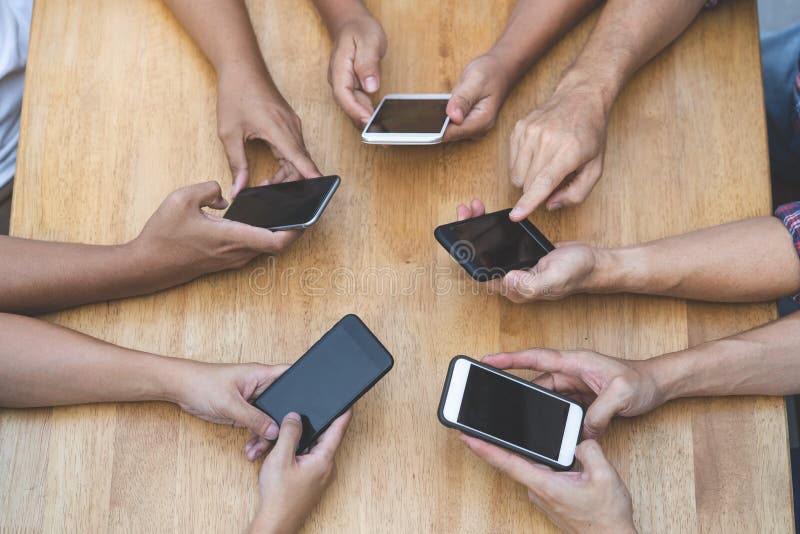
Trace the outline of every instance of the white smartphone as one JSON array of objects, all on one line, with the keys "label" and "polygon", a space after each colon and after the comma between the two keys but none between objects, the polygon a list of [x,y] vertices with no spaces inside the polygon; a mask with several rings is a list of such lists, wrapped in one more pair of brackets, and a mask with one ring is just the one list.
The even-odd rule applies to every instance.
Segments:
[{"label": "white smartphone", "polygon": [[399,145],[427,145],[441,143],[446,129],[449,123],[449,118],[446,113],[446,106],[451,94],[389,94],[382,99],[362,132],[362,142],[370,144]]},{"label": "white smartphone", "polygon": [[575,452],[582,425],[584,410],[579,404],[556,393],[464,356],[457,356],[451,361],[439,407],[439,419],[445,426],[457,429],[469,435],[479,438],[560,470],[569,470],[574,463]]}]

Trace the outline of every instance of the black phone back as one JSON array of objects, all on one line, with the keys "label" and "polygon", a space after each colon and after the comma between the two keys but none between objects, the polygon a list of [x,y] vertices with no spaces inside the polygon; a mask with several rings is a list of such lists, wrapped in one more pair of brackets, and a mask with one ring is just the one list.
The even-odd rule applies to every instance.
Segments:
[{"label": "black phone back", "polygon": [[293,412],[300,414],[303,425],[303,432],[297,451],[302,452],[312,445],[318,436],[339,416],[349,408],[393,367],[393,357],[359,318],[352,314],[346,316],[337,323],[279,378],[257,398],[254,404],[279,424],[288,413]]}]

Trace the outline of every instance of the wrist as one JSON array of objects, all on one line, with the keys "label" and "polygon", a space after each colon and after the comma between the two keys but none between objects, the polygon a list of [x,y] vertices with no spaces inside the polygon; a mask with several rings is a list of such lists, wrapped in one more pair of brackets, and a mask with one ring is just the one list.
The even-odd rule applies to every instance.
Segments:
[{"label": "wrist", "polygon": [[360,20],[366,20],[375,24],[379,24],[374,18],[364,4],[360,1],[353,1],[348,3],[347,7],[335,6],[329,6],[319,1],[316,2],[330,36],[335,41],[346,26]]},{"label": "wrist", "polygon": [[655,396],[656,402],[653,408],[671,400],[689,396],[693,396],[692,378],[695,373],[693,364],[696,360],[695,348],[666,354],[642,361],[641,365],[655,386]]},{"label": "wrist", "polygon": [[293,534],[299,531],[301,525],[291,519],[283,518],[278,515],[269,512],[267,506],[261,505],[248,530],[249,534]]},{"label": "wrist", "polygon": [[599,69],[589,67],[585,68],[577,62],[569,68],[557,85],[554,94],[559,94],[565,92],[582,92],[587,99],[594,100],[607,121],[611,109],[623,86],[623,81],[616,73],[604,73]]}]

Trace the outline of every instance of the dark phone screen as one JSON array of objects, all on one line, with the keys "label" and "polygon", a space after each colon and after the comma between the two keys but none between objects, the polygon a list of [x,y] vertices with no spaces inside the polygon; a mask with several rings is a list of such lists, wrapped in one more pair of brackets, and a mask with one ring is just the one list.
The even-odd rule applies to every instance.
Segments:
[{"label": "dark phone screen", "polygon": [[558,459],[569,409],[569,404],[563,401],[522,385],[514,381],[475,365],[471,365],[467,379],[462,402],[458,416],[458,423],[469,427],[554,460]]},{"label": "dark phone screen", "polygon": [[328,176],[245,189],[240,192],[224,216],[228,219],[263,228],[273,228],[306,224],[313,218],[338,180],[337,176]]},{"label": "dark phone screen", "polygon": [[371,133],[438,133],[442,130],[446,117],[446,106],[448,101],[444,99],[411,100],[405,99],[386,99],[382,105],[367,131]]},{"label": "dark phone screen", "polygon": [[392,366],[392,357],[360,319],[349,314],[340,321],[313,346],[255,401],[255,405],[280,423],[286,414],[293,412],[300,414],[303,424],[303,433],[298,451],[306,449],[323,429],[329,425],[348,405],[368,390],[370,385]]},{"label": "dark phone screen", "polygon": [[454,240],[451,253],[460,263],[472,262],[486,270],[486,275],[491,277],[490,271],[497,269],[506,271],[521,265],[533,266],[548,253],[543,247],[526,232],[520,223],[511,221],[508,217],[508,209],[493,214],[468,220],[450,227]]}]

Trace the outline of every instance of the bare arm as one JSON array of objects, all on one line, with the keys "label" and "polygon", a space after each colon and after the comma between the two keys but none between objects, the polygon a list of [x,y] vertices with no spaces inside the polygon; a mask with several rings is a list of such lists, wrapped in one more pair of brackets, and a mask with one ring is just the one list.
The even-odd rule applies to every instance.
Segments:
[{"label": "bare arm", "polygon": [[[766,301],[800,292],[800,261],[790,234],[779,219],[772,217],[760,217],[721,225],[629,247],[604,249],[577,242],[560,243],[531,269],[511,271],[503,278],[492,282],[503,295],[518,303],[540,300],[556,300],[578,293],[618,293],[625,292],[668,296],[688,299],[729,302]],[[461,220],[482,215],[486,210],[480,201],[474,200],[470,206],[457,206],[457,218]]]},{"label": "bare arm", "polygon": [[166,401],[178,404],[184,411],[210,422],[249,428],[253,434],[245,449],[249,459],[254,459],[267,449],[267,441],[277,437],[278,427],[268,416],[250,404],[250,400],[258,396],[285,370],[286,366],[212,364],[159,356],[115,346],[67,329],[37,319],[0,313],[0,402],[0,407],[15,408],[54,406],[105,402]]},{"label": "bare arm", "polygon": [[217,182],[207,182],[178,190],[169,195],[150,219],[138,237],[127,244],[115,246],[99,246],[39,241],[0,236],[0,312],[35,314],[88,303],[150,293],[189,281],[208,273],[240,267],[260,253],[279,253],[300,235],[295,231],[273,232],[216,217],[204,211],[204,207],[221,209],[227,206]]},{"label": "bare arm", "polygon": [[772,217],[761,217],[717,226],[628,248],[597,250],[597,277],[590,277],[589,292],[629,292],[662,295],[682,298],[728,302],[765,301],[800,292],[800,260],[794,247],[791,236],[779,219]]}]

